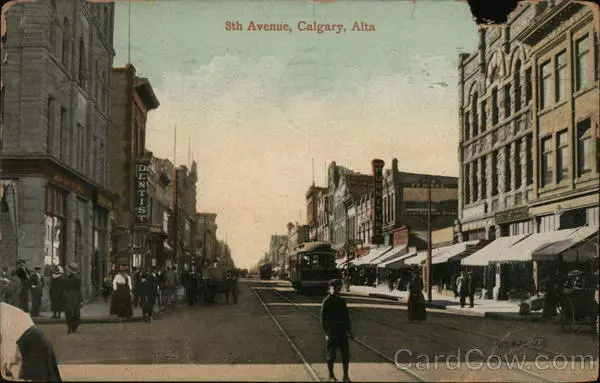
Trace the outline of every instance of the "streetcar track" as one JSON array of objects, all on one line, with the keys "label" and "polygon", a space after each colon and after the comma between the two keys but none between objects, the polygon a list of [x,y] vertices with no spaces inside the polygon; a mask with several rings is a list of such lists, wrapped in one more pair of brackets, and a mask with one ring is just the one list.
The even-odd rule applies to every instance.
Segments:
[{"label": "streetcar track", "polygon": [[277,327],[288,342],[296,354],[300,359],[311,376],[314,381],[320,382],[321,380],[316,373],[310,364],[306,360],[303,355],[295,344],[277,320],[271,311],[255,288],[250,287],[253,292],[257,298],[269,315]]},{"label": "streetcar track", "polygon": [[[394,359],[374,348],[365,342],[353,336],[353,341],[358,344],[362,347],[370,351],[394,365],[400,371],[404,372],[412,378],[420,382],[424,382],[429,381],[405,367],[398,366]],[[274,288],[269,288],[272,292],[284,299],[290,303],[296,308],[305,312],[314,318],[320,320],[319,316],[316,315],[305,308],[299,305],[295,302],[282,294]]]},{"label": "streetcar track", "polygon": [[[399,326],[373,317],[362,312],[356,312],[361,309],[352,308],[352,312],[360,317],[362,317],[377,323],[385,325],[405,333],[410,333],[409,331]],[[503,340],[503,338],[490,335],[462,329],[458,327],[450,326],[446,326],[442,324],[434,322],[429,322],[431,323],[450,328],[461,332],[468,333],[496,340]],[[530,371],[518,369],[516,371],[520,373],[525,374],[548,383],[555,383],[555,381],[546,378]],[[355,341],[371,351],[376,353],[396,365],[396,363],[390,358],[360,341],[355,339]],[[454,347],[455,345],[421,334],[421,337],[433,342],[446,346]],[[307,312],[312,316],[318,318],[317,316],[302,307],[297,305],[292,301],[279,292],[274,289],[272,289],[275,293],[301,309],[302,310]],[[406,369],[401,370],[406,371],[410,374],[414,374],[412,372]],[[420,381],[426,381],[419,377]],[[315,301],[309,298],[313,303]],[[558,354],[551,352],[550,353],[558,355]]]}]

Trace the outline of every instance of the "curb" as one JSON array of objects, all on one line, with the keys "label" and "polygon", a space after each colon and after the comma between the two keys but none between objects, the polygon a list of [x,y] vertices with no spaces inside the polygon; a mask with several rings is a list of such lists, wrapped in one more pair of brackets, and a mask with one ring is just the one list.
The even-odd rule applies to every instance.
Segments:
[{"label": "curb", "polygon": [[[139,322],[143,322],[143,316],[134,316],[134,317],[127,319],[116,317],[111,317],[81,318],[79,323],[86,324],[101,324],[124,323]],[[31,318],[36,325],[41,324],[66,324],[64,317],[60,319],[52,318]]]}]

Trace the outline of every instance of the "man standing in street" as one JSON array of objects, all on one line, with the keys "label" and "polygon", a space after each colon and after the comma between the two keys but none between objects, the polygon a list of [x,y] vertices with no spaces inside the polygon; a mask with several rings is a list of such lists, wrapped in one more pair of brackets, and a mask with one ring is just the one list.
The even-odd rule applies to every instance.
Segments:
[{"label": "man standing in street", "polygon": [[77,264],[73,262],[67,266],[67,275],[64,281],[63,288],[63,302],[68,333],[69,334],[76,332],[80,323],[80,319],[81,309],[83,302],[81,291],[81,280],[78,274],[79,272],[79,268]]},{"label": "man standing in street", "polygon": [[353,335],[351,329],[351,322],[346,302],[342,299],[340,295],[342,284],[341,279],[330,280],[330,293],[323,301],[321,307],[321,313],[320,317],[322,326],[325,333],[327,358],[327,362],[329,373],[329,381],[337,382],[337,380],[334,374],[334,366],[337,350],[339,347],[342,358],[343,370],[343,382],[350,382],[348,373],[349,367],[349,349],[348,338],[353,339]]},{"label": "man standing in street", "polygon": [[34,273],[30,276],[30,285],[32,301],[31,308],[31,316],[35,317],[39,316],[41,304],[42,295],[44,284],[44,280],[41,274],[41,267],[36,265]]}]

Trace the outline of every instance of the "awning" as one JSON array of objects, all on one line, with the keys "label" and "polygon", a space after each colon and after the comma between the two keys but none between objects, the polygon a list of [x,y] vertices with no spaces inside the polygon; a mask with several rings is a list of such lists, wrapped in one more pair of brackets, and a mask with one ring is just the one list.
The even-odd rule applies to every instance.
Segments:
[{"label": "awning", "polygon": [[466,252],[469,246],[475,246],[479,244],[482,240],[474,240],[467,242],[463,242],[439,248],[443,250],[434,257],[432,253],[432,264],[439,264],[454,260],[459,257]]},{"label": "awning", "polygon": [[[422,250],[424,251],[419,251],[416,256],[407,260],[406,259],[406,264],[411,265],[419,265],[424,262],[426,261],[427,255],[427,250]],[[439,248],[435,248],[431,250],[432,258],[432,259],[437,256],[443,253],[443,252],[446,247],[441,247]]]},{"label": "awning", "polygon": [[415,250],[405,254],[399,255],[396,257],[388,260],[377,265],[378,268],[396,269],[405,268],[411,268],[411,266],[406,264],[405,261],[406,260],[417,255],[417,251]]},{"label": "awning", "polygon": [[568,229],[532,234],[528,236],[524,239],[514,244],[504,251],[489,259],[491,261],[496,263],[511,262],[523,262],[532,261],[532,252],[541,246],[564,240],[568,238],[580,228],[575,229]]},{"label": "awning", "polygon": [[387,252],[393,248],[390,246],[384,246],[386,247],[372,248],[371,250],[368,254],[355,260],[353,263],[356,266],[365,266],[369,265],[378,258],[382,256]]},{"label": "awning", "polygon": [[589,241],[593,238],[597,238],[599,231],[597,226],[590,227],[583,227],[576,231],[568,238],[540,246],[532,252],[532,258],[539,261],[552,260],[556,260],[559,254],[563,256],[563,260],[568,262],[581,261],[588,261],[597,257],[598,251],[597,246]]},{"label": "awning", "polygon": [[408,253],[408,245],[404,245],[402,246],[398,246],[394,247],[389,251],[382,256],[371,262],[371,264],[375,265],[379,265],[380,264],[396,258],[407,253]]},{"label": "awning", "polygon": [[506,252],[508,248],[530,235],[531,234],[520,235],[497,238],[492,242],[478,251],[461,260],[461,265],[470,266],[487,266],[492,259],[496,259],[500,256],[498,255]]}]

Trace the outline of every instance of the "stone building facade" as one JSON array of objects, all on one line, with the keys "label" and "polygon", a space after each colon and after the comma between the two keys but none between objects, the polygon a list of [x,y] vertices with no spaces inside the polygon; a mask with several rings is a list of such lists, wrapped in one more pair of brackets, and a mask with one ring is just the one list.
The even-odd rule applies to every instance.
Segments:
[{"label": "stone building facade", "polygon": [[[110,224],[115,228],[114,232],[112,262],[138,267],[146,264],[149,253],[148,241],[147,241],[151,217],[148,211],[147,180],[152,154],[146,150],[145,146],[147,113],[158,107],[159,103],[148,80],[137,76],[134,65],[129,64],[124,67],[112,69],[111,98],[112,121],[109,132],[109,150],[110,188],[119,198],[115,211],[114,221]],[[144,172],[143,166],[147,167]]]},{"label": "stone building facade", "polygon": [[460,164],[459,231],[463,241],[483,238],[489,240],[510,235],[527,234],[598,224],[598,173],[600,166],[598,154],[599,133],[598,30],[594,28],[594,14],[591,7],[571,1],[552,1],[536,3],[523,2],[510,17],[507,27],[481,28],[478,52],[461,55],[459,68],[460,110]]},{"label": "stone building facade", "polygon": [[287,244],[288,235],[272,235],[269,246],[268,257],[268,261],[274,264],[278,264],[283,262],[283,258],[279,256],[280,251],[279,249]]},{"label": "stone building facade", "polygon": [[169,235],[169,221],[173,213],[173,184],[172,180],[174,167],[170,160],[158,158],[152,155],[148,175],[148,208],[150,217],[148,239],[149,254],[149,259],[144,260],[145,265],[157,266],[161,267],[166,265],[168,260],[172,258],[173,253]]},{"label": "stone building facade", "polygon": [[213,213],[197,213],[196,218],[196,245],[200,252],[201,262],[206,265],[210,265],[217,261],[217,238],[216,234],[218,226],[217,227],[216,220],[217,214]]},{"label": "stone building facade", "polygon": [[312,241],[323,241],[323,231],[318,229],[323,227],[324,223],[322,221],[324,214],[323,208],[326,204],[325,198],[326,200],[327,188],[315,186],[314,182],[309,188],[306,194],[307,210],[307,224],[309,227],[309,239]]},{"label": "stone building facade", "polygon": [[25,259],[30,267],[43,266],[47,275],[52,265],[65,265],[74,261],[80,265],[84,297],[99,293],[100,283],[108,267],[108,228],[109,212],[116,198],[110,191],[108,176],[111,69],[114,55],[113,44],[114,4],[77,1],[42,0],[34,2],[13,3],[6,11],[1,47],[2,139],[1,163],[2,189],[0,259],[12,268],[17,258]]},{"label": "stone building facade", "polygon": [[176,190],[175,219],[176,225],[175,230],[176,236],[176,240],[174,244],[174,251],[175,263],[185,266],[189,266],[195,259],[197,255],[196,236],[196,194],[197,172],[197,163],[193,161],[189,170],[186,166],[180,166],[175,169],[176,176],[175,180]]}]

